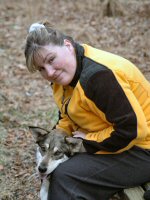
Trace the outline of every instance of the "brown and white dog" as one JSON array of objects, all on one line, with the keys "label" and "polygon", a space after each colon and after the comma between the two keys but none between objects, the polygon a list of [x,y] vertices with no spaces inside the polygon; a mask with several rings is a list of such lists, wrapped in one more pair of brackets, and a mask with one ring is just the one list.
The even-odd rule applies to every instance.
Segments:
[{"label": "brown and white dog", "polygon": [[30,126],[29,129],[32,134],[33,134],[35,141],[37,144],[37,148],[36,157],[37,165],[36,169],[42,181],[41,189],[40,192],[40,196],[41,200],[47,200],[48,198],[48,191],[50,182],[49,175],[55,170],[58,165],[67,160],[76,153],[83,152],[85,152],[85,149],[82,144],[82,139],[78,138],[68,137],[66,133],[61,130],[57,129],[52,130],[48,131],[44,129],[43,128]]}]

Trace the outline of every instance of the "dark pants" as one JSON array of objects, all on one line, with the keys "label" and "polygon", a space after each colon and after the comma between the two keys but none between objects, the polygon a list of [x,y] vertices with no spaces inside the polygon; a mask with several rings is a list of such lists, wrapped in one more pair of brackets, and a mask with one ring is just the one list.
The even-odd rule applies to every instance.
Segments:
[{"label": "dark pants", "polygon": [[67,161],[59,165],[56,169],[52,175],[49,192],[49,200],[107,200],[115,193],[123,189],[143,184],[144,183],[150,181],[150,151],[146,150],[136,147],[135,147],[130,150],[120,154],[112,155],[95,155],[86,153],[78,154],[74,156]]}]

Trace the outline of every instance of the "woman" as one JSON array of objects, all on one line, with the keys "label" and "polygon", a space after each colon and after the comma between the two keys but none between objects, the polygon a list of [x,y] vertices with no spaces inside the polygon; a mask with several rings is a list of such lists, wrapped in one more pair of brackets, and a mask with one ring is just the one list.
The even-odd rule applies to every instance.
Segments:
[{"label": "woman", "polygon": [[149,171],[150,167],[150,83],[146,80],[142,74],[132,63],[125,59],[116,55],[100,50],[94,48],[85,44],[83,45],[77,43],[70,37],[58,31],[51,28],[48,23],[39,24],[37,23],[31,25],[27,38],[25,50],[26,64],[30,72],[39,71],[43,78],[51,82],[55,101],[60,111],[61,116],[56,128],[65,130],[68,134],[78,138],[82,138],[84,147],[88,153],[77,154],[69,160],[57,167],[52,176],[51,185],[49,192],[49,198],[52,200],[77,200],[81,199],[90,200],[107,200],[115,193],[125,188],[136,186],[144,183],[150,181],[150,175]]}]

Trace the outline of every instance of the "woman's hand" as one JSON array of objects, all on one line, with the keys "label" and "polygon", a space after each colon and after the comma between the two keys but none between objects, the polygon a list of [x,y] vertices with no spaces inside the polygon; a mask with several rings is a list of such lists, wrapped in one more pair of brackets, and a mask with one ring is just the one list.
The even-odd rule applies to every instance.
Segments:
[{"label": "woman's hand", "polygon": [[79,131],[72,132],[73,136],[73,137],[79,138],[77,137],[82,138],[84,139],[86,134],[80,131]]}]

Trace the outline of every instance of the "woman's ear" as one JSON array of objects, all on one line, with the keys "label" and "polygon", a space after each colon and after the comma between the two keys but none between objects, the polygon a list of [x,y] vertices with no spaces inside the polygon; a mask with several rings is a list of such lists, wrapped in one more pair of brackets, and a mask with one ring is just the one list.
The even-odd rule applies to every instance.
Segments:
[{"label": "woman's ear", "polygon": [[69,39],[64,39],[64,46],[66,46],[70,51],[74,52],[74,48],[71,42],[72,41],[67,40]]}]

